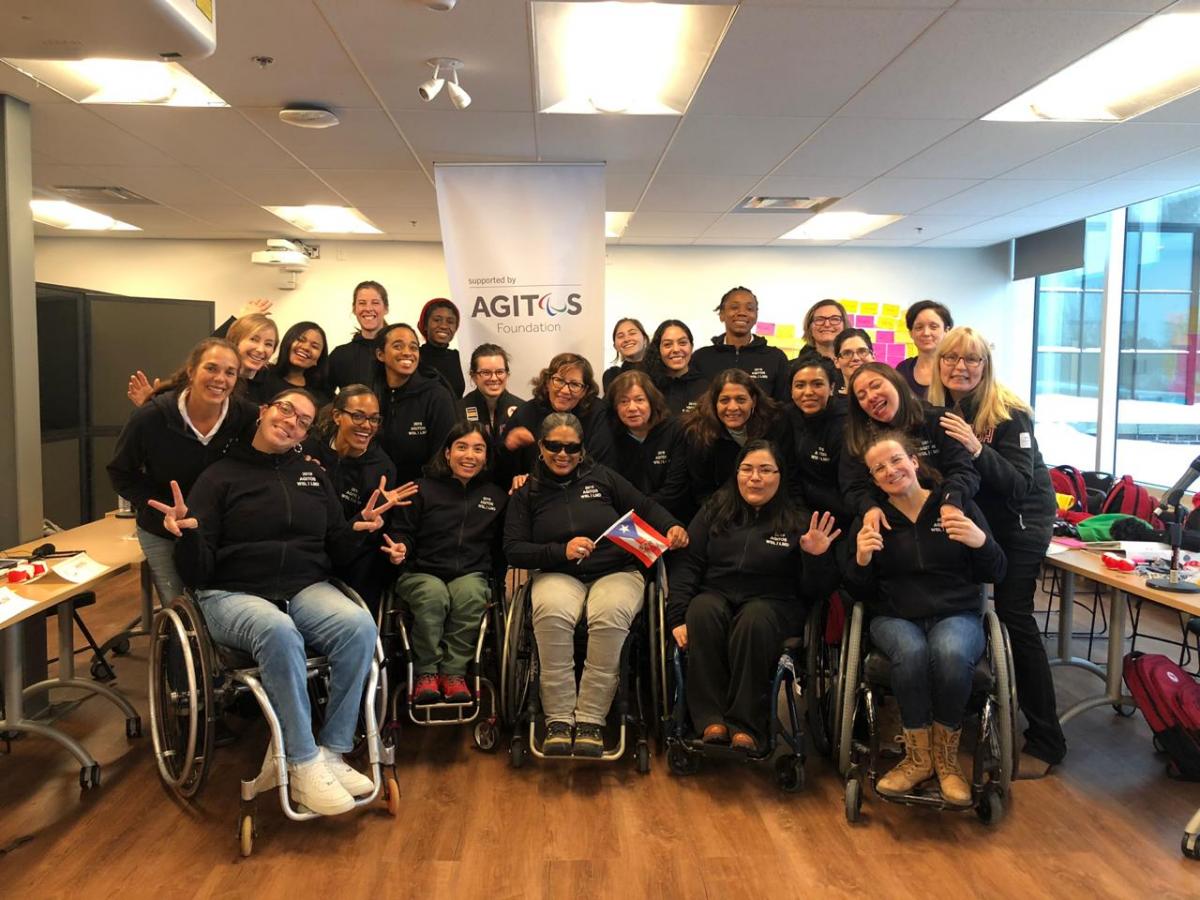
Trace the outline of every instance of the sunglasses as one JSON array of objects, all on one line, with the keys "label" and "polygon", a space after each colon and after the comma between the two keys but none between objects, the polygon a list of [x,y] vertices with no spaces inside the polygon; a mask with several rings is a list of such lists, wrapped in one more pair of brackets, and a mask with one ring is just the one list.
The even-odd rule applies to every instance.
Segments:
[{"label": "sunglasses", "polygon": [[551,454],[565,453],[569,455],[575,455],[582,452],[583,446],[581,442],[567,442],[548,440],[542,440],[541,443],[543,448]]}]

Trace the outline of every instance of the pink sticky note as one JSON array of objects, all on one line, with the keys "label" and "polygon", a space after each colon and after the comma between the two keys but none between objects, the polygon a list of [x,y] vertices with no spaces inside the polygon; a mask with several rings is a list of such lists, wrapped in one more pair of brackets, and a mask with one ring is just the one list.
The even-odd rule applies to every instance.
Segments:
[{"label": "pink sticky note", "polygon": [[776,327],[774,322],[762,322],[761,321],[756,324],[755,330],[756,334],[767,336],[774,336]]},{"label": "pink sticky note", "polygon": [[862,328],[873,328],[875,325],[875,315],[859,315],[857,318],[857,327]]},{"label": "pink sticky note", "polygon": [[886,361],[890,364],[895,365],[904,360],[905,356],[905,350],[903,345],[891,345],[888,350],[888,354]]},{"label": "pink sticky note", "polygon": [[885,343],[890,344],[895,342],[894,330],[880,330],[876,332],[875,339],[876,343]]}]

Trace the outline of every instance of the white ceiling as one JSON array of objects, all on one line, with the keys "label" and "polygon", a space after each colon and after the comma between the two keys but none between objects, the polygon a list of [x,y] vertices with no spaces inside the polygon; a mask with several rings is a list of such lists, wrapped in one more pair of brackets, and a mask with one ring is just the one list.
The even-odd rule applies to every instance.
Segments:
[{"label": "white ceiling", "polygon": [[[183,238],[305,236],[259,207],[263,205],[346,204],[360,208],[392,240],[438,240],[433,164],[454,161],[606,161],[609,209],[635,211],[621,244],[769,245],[804,216],[730,212],[751,193],[841,196],[835,208],[907,217],[854,243],[869,246],[978,247],[1200,183],[1200,92],[1120,126],[981,122],[979,117],[1168,4],[1153,0],[743,0],[685,117],[538,115],[534,108],[530,12],[527,0],[460,0],[452,13],[433,13],[410,0],[219,0],[217,53],[187,67],[232,105],[222,111],[76,105],[0,65],[0,90],[33,103],[34,185],[120,185],[148,197],[158,205],[96,207],[145,229],[137,236]],[[454,111],[445,97],[424,105],[415,92],[431,56],[455,56],[466,62],[461,81],[475,101],[465,112]],[[310,132],[279,123],[276,110],[290,102],[323,103],[343,120],[338,128]],[[260,69],[253,56],[274,56],[274,65]],[[39,225],[38,234],[65,234]]]}]

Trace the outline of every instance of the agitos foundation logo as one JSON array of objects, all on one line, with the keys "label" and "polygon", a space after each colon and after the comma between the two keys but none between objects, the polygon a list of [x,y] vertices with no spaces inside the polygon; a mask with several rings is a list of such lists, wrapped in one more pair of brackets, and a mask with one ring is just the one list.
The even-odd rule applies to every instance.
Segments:
[{"label": "agitos foundation logo", "polygon": [[[497,333],[510,333],[552,332],[561,330],[561,325],[556,322],[536,321],[540,319],[558,319],[564,316],[578,316],[582,311],[582,296],[579,292],[562,293],[549,292],[543,293],[499,294],[491,296],[477,295],[470,318],[491,320]],[[513,321],[523,319],[532,321]]]}]

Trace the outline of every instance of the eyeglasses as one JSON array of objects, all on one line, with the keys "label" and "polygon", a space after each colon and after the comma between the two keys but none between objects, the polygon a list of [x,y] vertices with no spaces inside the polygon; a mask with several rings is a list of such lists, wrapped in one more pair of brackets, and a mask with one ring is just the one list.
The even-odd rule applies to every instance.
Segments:
[{"label": "eyeglasses", "polygon": [[284,400],[277,400],[270,404],[278,410],[279,414],[285,418],[294,418],[297,424],[306,431],[313,425],[313,417],[299,414],[296,408],[291,402]]},{"label": "eyeglasses", "polygon": [[509,371],[506,367],[502,369],[482,369],[474,371],[474,376],[485,380],[489,380],[495,378],[499,378],[507,375]]},{"label": "eyeglasses", "polygon": [[778,475],[780,471],[777,467],[766,465],[761,466],[741,465],[737,469],[738,475],[748,478],[756,474],[760,477],[765,478]]},{"label": "eyeglasses", "polygon": [[812,324],[816,326],[833,325],[841,325],[845,319],[840,315],[831,315],[829,316],[817,316],[812,319]]},{"label": "eyeglasses", "polygon": [[555,390],[560,391],[565,388],[570,394],[578,394],[583,392],[586,386],[583,382],[577,381],[568,381],[560,376],[556,375],[552,375],[550,379],[550,383]]},{"label": "eyeglasses", "polygon": [[976,355],[968,355],[962,356],[955,354],[944,354],[941,358],[941,363],[953,369],[957,366],[960,361],[964,363],[968,369],[976,369],[980,367],[984,361],[983,357]]},{"label": "eyeglasses", "polygon": [[870,348],[845,349],[838,354],[838,358],[847,361],[853,359],[868,359],[873,358],[873,352]]},{"label": "eyeglasses", "polygon": [[360,411],[339,410],[343,415],[348,415],[354,425],[368,424],[372,427],[379,427],[383,421],[383,417],[379,414],[368,415]]},{"label": "eyeglasses", "polygon": [[566,442],[550,440],[542,440],[541,443],[543,448],[551,454],[565,453],[568,455],[575,455],[582,452],[583,446],[581,442]]}]

